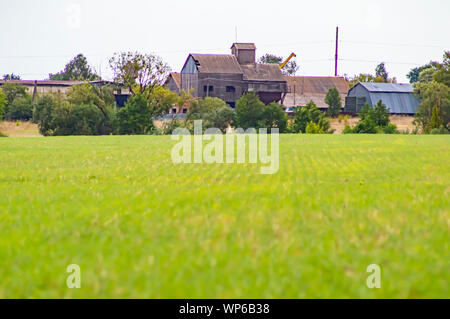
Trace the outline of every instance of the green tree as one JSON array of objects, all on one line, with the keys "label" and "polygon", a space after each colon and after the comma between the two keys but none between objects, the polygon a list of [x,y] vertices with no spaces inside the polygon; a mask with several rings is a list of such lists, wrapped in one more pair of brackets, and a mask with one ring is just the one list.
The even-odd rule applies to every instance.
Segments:
[{"label": "green tree", "polygon": [[130,97],[127,101],[124,107],[117,112],[116,121],[117,119],[117,133],[124,135],[142,135],[151,133],[155,130],[152,118],[152,112],[147,99],[143,94],[137,94]]},{"label": "green tree", "polygon": [[[284,58],[271,54],[266,54],[259,59],[259,63],[266,64],[276,64],[280,65],[284,62]],[[285,67],[281,70],[284,75],[288,75],[292,76],[296,74],[298,72],[299,68],[296,61],[292,60],[287,63]]]},{"label": "green tree", "polygon": [[78,54],[75,58],[70,61],[61,72],[54,74],[50,74],[49,76],[51,80],[70,81],[92,81],[101,80],[100,76],[95,73],[90,66],[86,58],[83,54]]},{"label": "green tree", "polygon": [[421,72],[427,69],[431,69],[434,71],[436,71],[438,69],[439,63],[433,61],[423,66],[414,68],[410,72],[407,76],[411,84],[418,82],[419,82],[419,76]]},{"label": "green tree", "polygon": [[265,106],[263,102],[259,98],[257,94],[253,92],[248,93],[243,95],[236,103],[236,108],[235,127],[241,128],[245,130],[249,128],[253,128],[257,129],[261,128],[265,128],[265,124],[263,120],[263,114]]},{"label": "green tree", "polygon": [[343,133],[369,134],[382,133],[389,134],[398,133],[397,129],[395,125],[390,123],[389,116],[389,111],[380,99],[374,107],[371,107],[367,102],[359,113],[360,118],[359,122],[355,126],[354,128],[346,127]]},{"label": "green tree", "polygon": [[265,128],[269,129],[274,128],[279,128],[279,133],[283,133],[287,132],[288,121],[287,116],[280,105],[274,102],[272,102],[264,107],[262,116]]},{"label": "green tree", "polygon": [[22,97],[26,97],[27,93],[26,88],[23,86],[17,84],[7,83],[2,86],[2,90],[6,98],[6,107],[8,107],[8,105],[12,104],[15,98]]},{"label": "green tree", "polygon": [[444,58],[443,63],[438,66],[437,70],[434,74],[434,80],[439,83],[441,83],[449,87],[450,87],[450,51],[448,51],[444,53]]},{"label": "green tree", "polygon": [[136,52],[122,52],[120,53],[115,53],[114,55],[109,61],[110,66],[114,73],[115,82],[125,86],[134,94],[143,93],[148,98],[154,87],[159,86],[163,86],[166,79],[171,70],[169,66],[158,56],[150,54],[143,54]]},{"label": "green tree", "polygon": [[376,78],[382,79],[382,82],[388,82],[388,74],[385,67],[385,63],[383,62],[377,66],[375,72],[376,70]]},{"label": "green tree", "polygon": [[6,115],[7,119],[12,120],[31,120],[32,118],[32,113],[33,109],[32,102],[32,97],[28,95],[27,95],[23,97],[16,97],[13,101],[8,107],[8,111]]},{"label": "green tree", "polygon": [[5,94],[4,94],[2,89],[0,87],[0,120],[2,119],[4,114],[5,114],[6,98]]},{"label": "green tree", "polygon": [[[421,102],[419,105],[415,120],[416,125],[425,133],[430,133],[433,128],[440,128],[435,126],[437,122],[442,122],[442,125],[448,130],[450,127],[450,87],[442,83],[434,81],[430,82],[419,82],[415,83],[415,95]],[[435,114],[433,121],[432,122],[433,113],[433,109]]]},{"label": "green tree", "polygon": [[187,116],[188,120],[192,126],[193,121],[198,120],[203,120],[202,126],[204,130],[210,128],[217,128],[226,133],[226,129],[232,124],[234,117],[234,112],[222,99],[216,98],[206,97],[204,100],[194,101],[190,108]]},{"label": "green tree", "polygon": [[306,106],[297,108],[295,113],[295,117],[290,130],[294,133],[305,133],[307,127],[310,122],[312,122],[318,126],[322,132],[327,133],[331,133],[330,128],[330,122],[326,119],[325,114],[320,111],[312,100]]},{"label": "green tree", "polygon": [[339,113],[340,113],[342,108],[342,104],[339,92],[336,88],[331,88],[328,92],[325,98],[325,101],[329,107],[328,110],[328,115],[331,117],[337,117]]}]

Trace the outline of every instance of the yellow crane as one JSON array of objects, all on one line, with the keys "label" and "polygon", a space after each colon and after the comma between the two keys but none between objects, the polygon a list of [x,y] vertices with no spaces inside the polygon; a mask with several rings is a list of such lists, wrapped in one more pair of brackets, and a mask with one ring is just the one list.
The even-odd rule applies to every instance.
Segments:
[{"label": "yellow crane", "polygon": [[291,53],[291,55],[280,65],[280,69],[283,69],[292,58],[296,57],[296,54],[295,53]]}]

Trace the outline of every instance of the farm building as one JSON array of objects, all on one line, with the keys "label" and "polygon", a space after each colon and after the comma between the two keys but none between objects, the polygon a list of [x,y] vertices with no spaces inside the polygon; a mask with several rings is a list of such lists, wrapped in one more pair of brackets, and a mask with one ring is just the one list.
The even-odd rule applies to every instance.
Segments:
[{"label": "farm building", "polygon": [[179,73],[173,72],[171,73],[170,73],[164,85],[170,90],[174,92],[179,93],[181,90],[181,74]]},{"label": "farm building", "polygon": [[328,106],[325,102],[325,98],[328,92],[332,88],[336,88],[341,96],[342,104],[344,107],[346,97],[349,90],[349,86],[346,80],[342,77],[317,77],[303,76],[299,77],[291,76],[286,76],[285,78],[287,82],[289,92],[286,95],[283,105],[286,107],[304,106],[312,100],[318,108],[324,111],[328,109]]},{"label": "farm building", "polygon": [[[180,74],[179,84],[181,84],[179,88],[186,91],[193,90],[193,95],[200,98],[211,97],[217,97],[227,102],[230,106],[234,107],[236,102],[245,92],[256,92],[264,103],[266,103],[282,101],[287,91],[287,85],[278,64],[262,64],[256,63],[256,48],[254,44],[250,43],[235,43],[231,48],[233,54],[229,55],[195,54],[189,54]],[[177,74],[172,74],[168,81],[169,88],[175,91],[177,90]]]},{"label": "farm building", "polygon": [[414,89],[412,85],[408,84],[380,83],[357,83],[348,93],[345,105],[345,112],[350,113],[358,113],[366,102],[371,106],[373,106],[381,100],[383,104],[385,104],[390,114],[412,115],[416,114],[420,101],[416,99],[413,93]]},{"label": "farm building", "polygon": [[92,85],[101,87],[107,85],[114,85],[114,94],[117,106],[123,106],[127,99],[130,94],[128,89],[118,88],[114,83],[106,81],[93,81],[89,82],[81,81],[67,81],[45,80],[0,80],[0,87],[7,83],[20,85],[26,88],[27,93],[33,96],[33,99],[40,94],[54,93],[61,94],[64,96],[68,94],[73,86],[88,83]]}]

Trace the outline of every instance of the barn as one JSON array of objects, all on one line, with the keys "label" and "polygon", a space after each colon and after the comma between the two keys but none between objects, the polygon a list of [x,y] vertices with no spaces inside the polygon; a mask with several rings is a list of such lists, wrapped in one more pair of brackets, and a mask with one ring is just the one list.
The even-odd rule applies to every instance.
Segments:
[{"label": "barn", "polygon": [[277,102],[282,101],[287,91],[287,84],[278,64],[261,64],[256,62],[256,46],[252,43],[234,43],[231,49],[231,54],[227,55],[215,54],[189,54],[187,59],[180,73],[179,86],[181,87],[176,89],[177,75],[173,74],[169,80],[168,87],[175,91],[179,90],[192,91],[194,96],[199,98],[212,97],[216,97],[221,99],[228,103],[231,107],[235,107],[235,103],[245,92],[254,92],[258,94],[260,98],[264,103]]},{"label": "barn", "polygon": [[420,101],[415,98],[414,93],[414,87],[410,84],[380,83],[359,83],[349,90],[346,100],[344,112],[353,114],[358,113],[366,102],[372,107],[380,101],[388,108],[390,114],[408,115],[412,115],[416,114]]}]

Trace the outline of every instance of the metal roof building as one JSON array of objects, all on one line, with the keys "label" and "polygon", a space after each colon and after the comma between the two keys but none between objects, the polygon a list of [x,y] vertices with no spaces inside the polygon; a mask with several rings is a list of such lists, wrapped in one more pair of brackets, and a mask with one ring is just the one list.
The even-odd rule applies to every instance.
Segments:
[{"label": "metal roof building", "polygon": [[348,93],[345,105],[345,112],[352,113],[358,113],[366,102],[371,106],[375,105],[381,100],[383,104],[385,104],[388,109],[390,114],[400,114],[411,115],[416,114],[420,101],[415,98],[414,93],[414,87],[410,84],[378,83],[357,83]]}]

